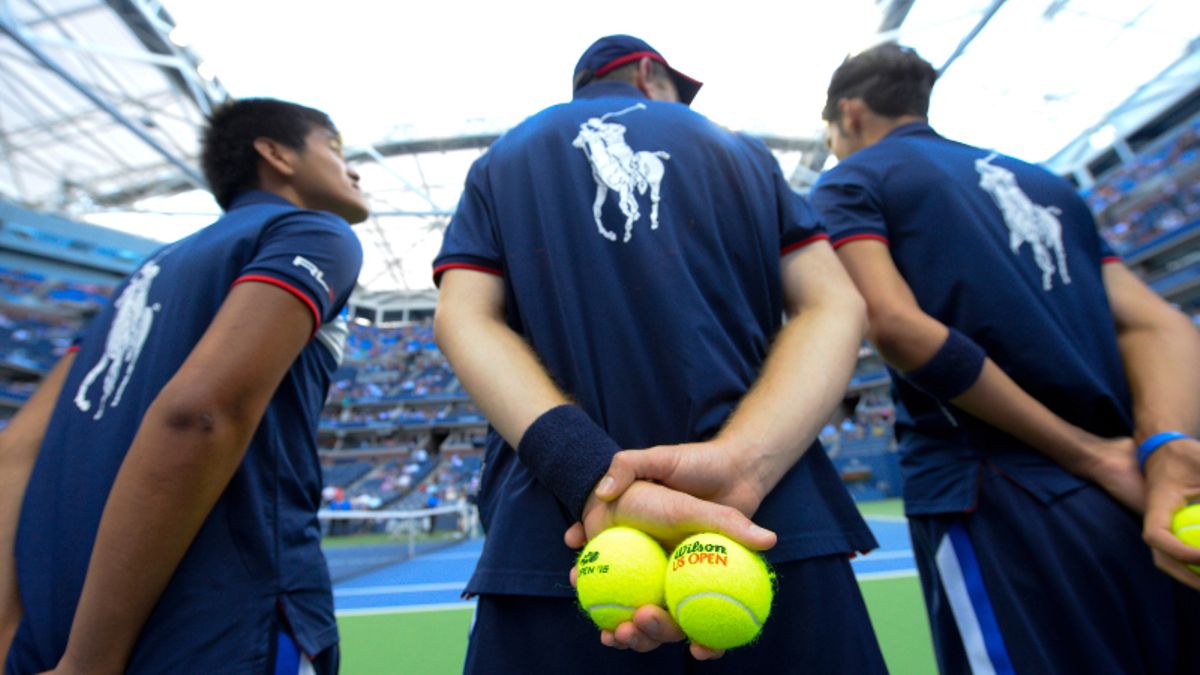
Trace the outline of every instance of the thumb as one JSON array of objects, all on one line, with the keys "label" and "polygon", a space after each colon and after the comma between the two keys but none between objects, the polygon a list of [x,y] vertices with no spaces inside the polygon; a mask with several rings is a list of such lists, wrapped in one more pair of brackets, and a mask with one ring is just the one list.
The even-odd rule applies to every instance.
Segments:
[{"label": "thumb", "polygon": [[608,470],[595,489],[595,495],[605,502],[616,500],[635,480],[645,480],[665,482],[673,472],[677,462],[678,452],[675,446],[658,446],[640,450],[625,450],[617,453],[613,458]]}]

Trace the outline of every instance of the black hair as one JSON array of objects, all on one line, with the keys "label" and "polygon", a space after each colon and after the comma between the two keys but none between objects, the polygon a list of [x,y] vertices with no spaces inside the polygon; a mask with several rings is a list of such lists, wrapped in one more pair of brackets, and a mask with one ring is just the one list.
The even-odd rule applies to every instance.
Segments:
[{"label": "black hair", "polygon": [[838,103],[842,99],[861,98],[874,113],[887,117],[898,117],[904,115],[927,116],[932,87],[938,75],[933,67],[913,50],[893,43],[884,43],[848,58],[835,71],[827,92],[827,100],[822,115],[823,120],[836,123],[840,118]]},{"label": "black hair", "polygon": [[293,103],[267,98],[252,98],[233,101],[217,108],[210,116],[202,139],[201,164],[212,193],[222,209],[228,209],[233,199],[241,192],[259,186],[258,167],[260,157],[253,145],[256,139],[266,137],[298,151],[304,150],[306,136],[316,127],[322,127],[337,135],[337,130],[332,121],[324,112]]}]

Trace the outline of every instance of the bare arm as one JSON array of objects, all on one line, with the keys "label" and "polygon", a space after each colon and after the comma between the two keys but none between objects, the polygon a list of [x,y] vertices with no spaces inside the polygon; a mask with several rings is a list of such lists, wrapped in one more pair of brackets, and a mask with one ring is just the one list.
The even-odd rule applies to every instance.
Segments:
[{"label": "bare arm", "polygon": [[[1129,439],[1102,439],[1065,421],[1027,393],[989,358],[975,383],[950,403],[981,420],[1019,439],[1073,473],[1094,480],[1128,506],[1141,509],[1143,489]],[[877,240],[858,240],[839,248],[839,255],[867,302],[870,321],[870,339],[885,360],[900,372],[910,372],[926,364],[945,342],[949,332],[946,326],[921,310],[910,288],[897,269],[886,246]]]},{"label": "bare arm", "polygon": [[11,420],[7,428],[0,433],[0,650],[0,655],[7,654],[12,639],[23,612],[18,592],[13,548],[21,508],[28,480],[37,457],[50,418],[75,355],[70,352],[60,360],[45,377],[31,398]]},{"label": "bare arm", "polygon": [[289,293],[266,283],[243,283],[234,287],[202,339],[148,409],[117,476],[103,514],[83,590],[60,671],[97,673],[122,672],[142,627],[209,512],[235,472],[276,388],[312,334],[313,318],[309,309]]},{"label": "bare arm", "polygon": [[569,402],[568,398],[554,383],[527,342],[506,324],[503,281],[494,275],[463,269],[453,269],[443,273],[435,322],[436,340],[464,387],[498,433],[514,448],[518,447],[526,430],[542,414],[554,407]]},{"label": "bare arm", "polygon": [[[490,274],[463,269],[451,269],[443,274],[435,323],[436,340],[468,392],[503,438],[516,449],[529,426],[545,412],[570,400],[556,386],[529,345],[504,320],[505,299],[502,280]],[[774,544],[774,535],[754,525],[746,516],[732,508],[722,507],[646,481],[629,490],[628,495],[611,506],[589,501],[585,510],[588,533],[593,535],[610,525],[625,524],[642,529],[670,546],[696,531],[718,530],[753,548],[767,548]]]},{"label": "bare arm", "polygon": [[[1135,437],[1139,442],[1161,431],[1180,431],[1195,436],[1200,430],[1200,336],[1190,319],[1174,309],[1122,265],[1109,264],[1104,267],[1105,284],[1116,323],[1118,343],[1133,397]],[[1172,535],[1170,528],[1172,514],[1200,495],[1200,443],[1192,439],[1180,439],[1163,446],[1146,461],[1147,505],[1144,523],[1144,537],[1152,548],[1157,566],[1185,584],[1200,589],[1200,577],[1188,570],[1183,563],[1200,564],[1200,550],[1185,545]]]},{"label": "bare arm", "polygon": [[1106,264],[1104,268],[1104,281],[1116,323],[1118,343],[1133,397],[1135,429],[1135,438],[1140,441],[1160,431],[1176,430],[1191,434],[1200,433],[1200,335],[1191,320],[1158,296],[1122,264]]}]

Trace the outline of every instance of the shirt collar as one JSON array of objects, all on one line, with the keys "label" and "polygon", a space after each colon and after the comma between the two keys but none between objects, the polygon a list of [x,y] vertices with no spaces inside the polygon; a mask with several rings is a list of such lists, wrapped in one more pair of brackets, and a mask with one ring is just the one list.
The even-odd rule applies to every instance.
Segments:
[{"label": "shirt collar", "polygon": [[612,80],[603,80],[590,83],[575,91],[572,99],[593,99],[607,97],[629,97],[647,99],[644,93],[633,85],[625,82]]},{"label": "shirt collar", "polygon": [[232,201],[227,211],[231,211],[238,208],[259,204],[272,204],[288,206],[296,206],[286,199],[276,194],[261,190],[253,189],[239,193]]}]

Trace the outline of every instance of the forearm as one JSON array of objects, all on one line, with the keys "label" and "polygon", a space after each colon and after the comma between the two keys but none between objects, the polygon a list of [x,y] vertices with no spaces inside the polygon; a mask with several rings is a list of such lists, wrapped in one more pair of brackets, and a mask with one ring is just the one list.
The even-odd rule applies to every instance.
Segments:
[{"label": "forearm", "polygon": [[89,672],[122,672],[143,625],[167,585],[196,534],[239,465],[255,425],[235,422],[219,414],[177,412],[158,402],[149,409],[116,478],[102,517],[63,662]]},{"label": "forearm", "polygon": [[1134,328],[1119,334],[1118,341],[1131,391],[1134,407],[1135,437],[1139,442],[1161,431],[1174,430],[1194,435],[1200,432],[1200,334],[1188,318],[1178,313],[1172,313],[1156,328]]},{"label": "forearm", "polygon": [[0,434],[0,657],[6,654],[23,612],[17,586],[14,546],[18,522],[27,484],[41,446],[49,420],[74,356],[69,354],[56,364],[43,380],[34,394]]},{"label": "forearm", "polygon": [[843,397],[853,372],[866,327],[865,314],[859,295],[852,292],[843,298],[836,298],[819,308],[801,312],[787,323],[778,335],[756,383],[743,399],[718,436],[718,440],[731,442],[745,458],[750,472],[764,497],[803,455]]},{"label": "forearm", "polygon": [[448,307],[439,309],[436,331],[439,345],[469,395],[500,435],[514,448],[518,447],[525,432],[537,418],[551,408],[569,402],[568,398],[555,384],[526,341],[497,317],[469,315]]},{"label": "forearm", "polygon": [[[1064,420],[1026,392],[990,359],[986,358],[977,378],[966,390],[947,402],[990,425],[1013,436],[1071,471],[1086,472],[1089,463],[1094,460],[1085,441],[1087,433]],[[932,317],[912,314],[899,319],[893,318],[889,329],[880,331],[875,343],[882,357],[898,370],[909,374],[927,365],[946,341],[949,334],[947,327]]]}]

